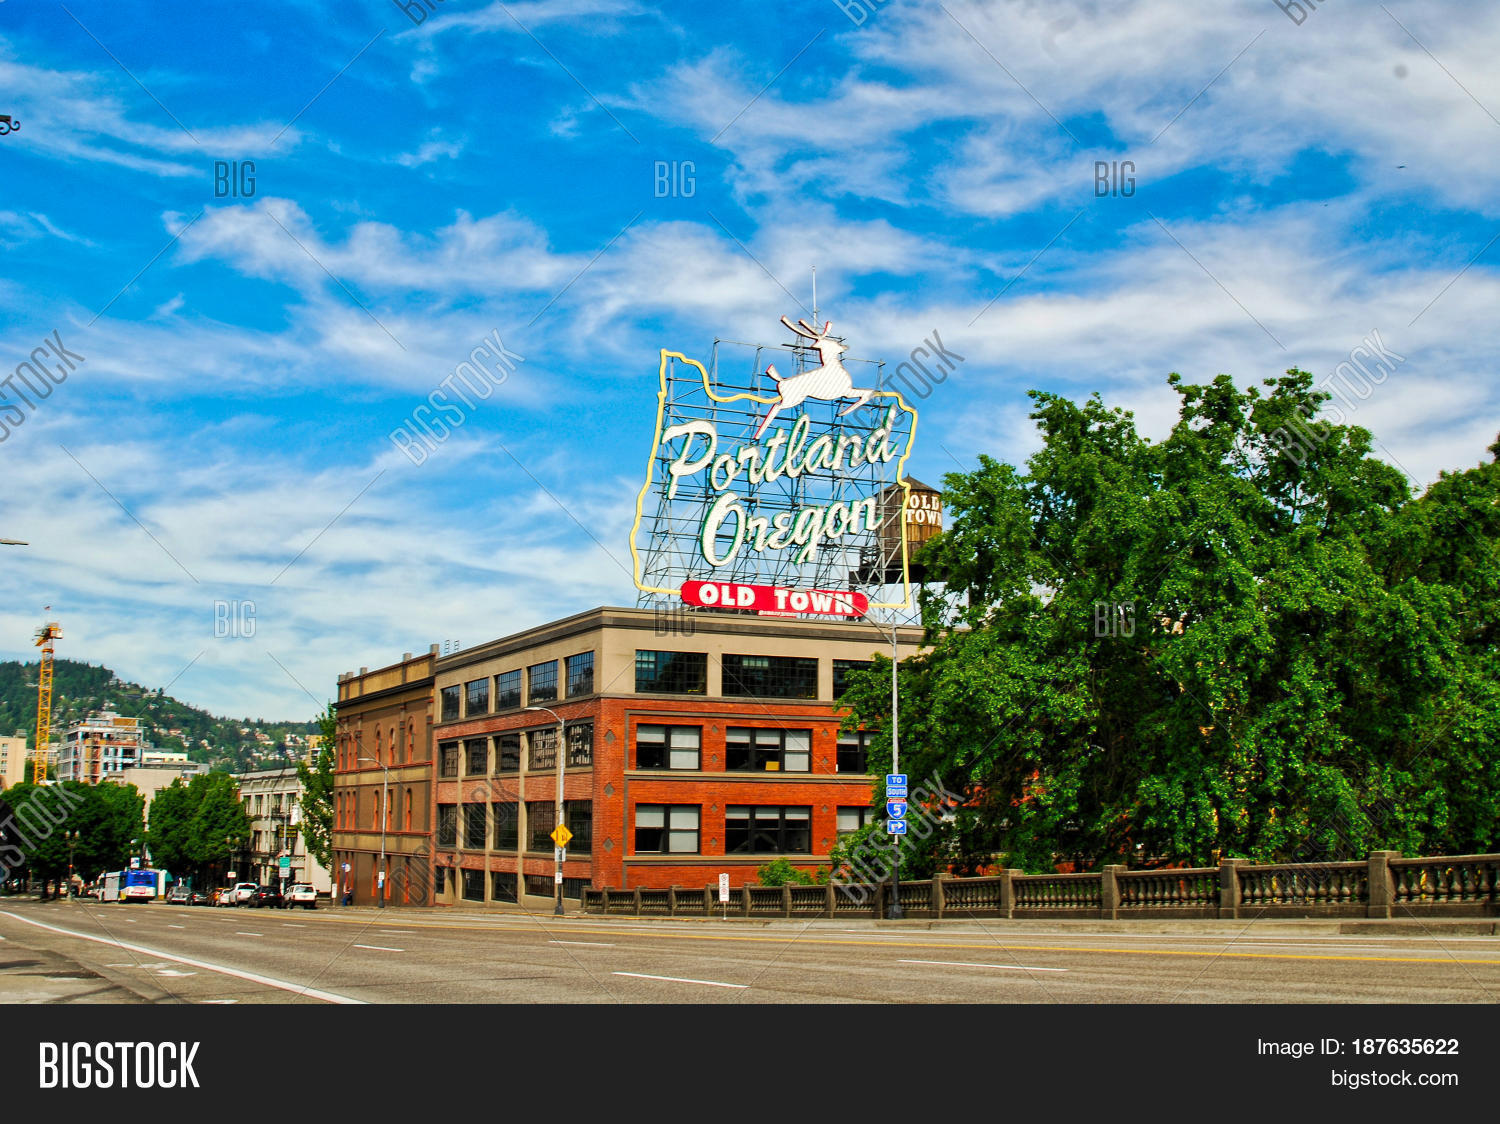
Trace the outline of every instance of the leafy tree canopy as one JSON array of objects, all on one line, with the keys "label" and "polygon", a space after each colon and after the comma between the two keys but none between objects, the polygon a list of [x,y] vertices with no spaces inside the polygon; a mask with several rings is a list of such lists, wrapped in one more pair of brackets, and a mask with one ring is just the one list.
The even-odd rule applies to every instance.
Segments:
[{"label": "leafy tree canopy", "polygon": [[[1212,863],[1222,856],[1311,861],[1390,847],[1411,854],[1495,851],[1500,844],[1500,470],[1494,459],[1441,478],[1417,496],[1401,471],[1375,456],[1366,429],[1314,419],[1329,395],[1312,389],[1312,375],[1296,369],[1243,392],[1225,375],[1204,386],[1169,378],[1179,397],[1179,419],[1160,444],[1141,438],[1129,412],[1033,391],[1034,412],[1044,443],[1023,471],[983,456],[976,470],[946,477],[947,529],[923,555],[933,582],[921,600],[930,649],[901,665],[901,764],[914,778],[935,776],[970,802],[919,851],[925,863],[973,871],[999,856],[1013,865],[1049,870],[1056,862]],[[880,729],[871,748],[871,771],[889,766],[889,664],[877,658],[871,671],[852,677],[850,723]]]}]

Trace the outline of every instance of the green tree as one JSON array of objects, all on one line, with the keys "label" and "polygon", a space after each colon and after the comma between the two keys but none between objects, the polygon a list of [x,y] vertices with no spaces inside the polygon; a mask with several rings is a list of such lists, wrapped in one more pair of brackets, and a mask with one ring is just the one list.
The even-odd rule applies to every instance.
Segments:
[{"label": "green tree", "polygon": [[[1200,387],[1169,379],[1180,398],[1178,422],[1160,444],[1139,436],[1130,413],[1032,391],[1043,444],[1023,472],[983,456],[976,471],[946,477],[949,528],[926,548],[929,575],[946,586],[921,597],[930,648],[900,668],[902,767],[970,797],[952,823],[913,850],[954,856],[961,870],[977,868],[1000,853],[1016,864],[1044,870],[1057,862],[1212,862],[1222,855],[1291,860],[1358,855],[1375,845],[1419,853],[1491,850],[1500,843],[1500,471],[1493,460],[1442,478],[1415,498],[1402,473],[1371,454],[1370,433],[1316,416],[1329,395],[1312,390],[1312,375],[1296,370],[1241,392],[1226,375]],[[871,771],[889,763],[889,669],[878,661],[846,694],[853,722],[876,728]]]},{"label": "green tree", "polygon": [[334,777],[337,718],[334,706],[330,701],[317,721],[320,740],[315,761],[311,766],[299,759],[297,766],[300,789],[299,802],[302,809],[302,827],[307,851],[324,868],[332,868],[332,838],[334,822]]},{"label": "green tree", "polygon": [[193,816],[196,808],[195,795],[189,784],[178,778],[155,794],[150,805],[148,841],[154,863],[178,876],[201,874],[202,862],[195,851],[192,829]]},{"label": "green tree", "polygon": [[207,773],[194,776],[189,785],[189,795],[193,808],[188,830],[190,852],[200,868],[228,866],[236,854],[246,849],[250,839],[251,819],[242,803],[234,777],[226,773]]}]

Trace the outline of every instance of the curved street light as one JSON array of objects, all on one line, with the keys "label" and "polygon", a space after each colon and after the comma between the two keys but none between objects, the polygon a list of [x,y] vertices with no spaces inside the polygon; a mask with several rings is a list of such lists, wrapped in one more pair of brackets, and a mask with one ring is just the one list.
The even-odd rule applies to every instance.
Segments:
[{"label": "curved street light", "polygon": [[[549,713],[557,721],[557,730],[555,752],[556,770],[555,810],[554,815],[555,827],[563,826],[564,805],[563,798],[565,756],[564,725],[563,719],[555,711],[546,707],[532,705],[522,709]],[[562,848],[557,846],[554,838],[554,867],[555,901],[554,916],[563,916],[562,887]]]}]

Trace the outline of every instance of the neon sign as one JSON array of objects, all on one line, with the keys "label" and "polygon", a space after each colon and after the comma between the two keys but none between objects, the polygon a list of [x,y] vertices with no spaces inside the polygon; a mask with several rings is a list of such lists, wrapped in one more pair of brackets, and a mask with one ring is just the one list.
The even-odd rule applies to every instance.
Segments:
[{"label": "neon sign", "polygon": [[[703,579],[807,588],[858,568],[859,551],[874,548],[882,532],[900,534],[902,599],[876,607],[904,607],[909,601],[905,556],[907,486],[903,470],[915,440],[916,412],[897,391],[860,386],[841,358],[845,345],[830,335],[831,323],[818,328],[782,317],[783,324],[811,343],[798,345],[808,353],[815,349],[822,364],[783,376],[770,364],[757,379],[770,382],[774,395],[718,385],[703,365],[680,352],[661,349],[656,430],[645,482],[639,493],[631,543],[636,585],[646,594],[679,595],[685,583]],[[658,499],[657,525],[666,523],[661,511],[671,511],[671,564],[645,573],[636,541],[652,490]],[[809,412],[818,402],[822,420]],[[695,408],[675,408],[691,398]],[[855,560],[843,567],[844,553]]]}]

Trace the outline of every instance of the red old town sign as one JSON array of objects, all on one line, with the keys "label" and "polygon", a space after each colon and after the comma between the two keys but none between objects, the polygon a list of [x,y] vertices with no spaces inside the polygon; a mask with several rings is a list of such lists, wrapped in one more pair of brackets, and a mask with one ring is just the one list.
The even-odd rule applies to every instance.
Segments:
[{"label": "red old town sign", "polygon": [[701,581],[688,581],[683,583],[681,595],[685,603],[698,606],[745,609],[759,612],[785,614],[804,613],[853,617],[860,616],[868,611],[869,603],[865,594],[853,591],[800,590],[763,585]]}]

